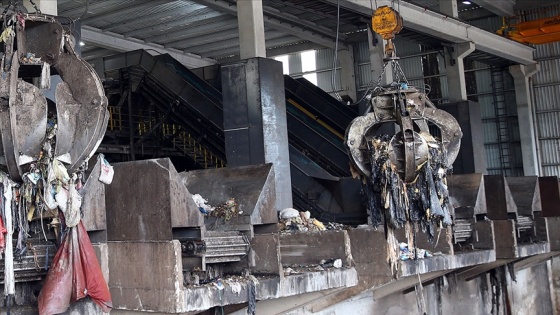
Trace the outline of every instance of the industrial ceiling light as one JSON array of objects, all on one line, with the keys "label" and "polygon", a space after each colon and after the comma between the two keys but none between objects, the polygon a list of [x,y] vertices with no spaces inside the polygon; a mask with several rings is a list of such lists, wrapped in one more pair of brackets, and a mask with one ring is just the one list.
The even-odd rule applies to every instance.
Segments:
[{"label": "industrial ceiling light", "polygon": [[86,44],[82,41],[80,41],[79,44],[80,46],[84,46]]},{"label": "industrial ceiling light", "polygon": [[467,5],[471,5],[472,3],[469,1],[462,1],[463,4]]}]

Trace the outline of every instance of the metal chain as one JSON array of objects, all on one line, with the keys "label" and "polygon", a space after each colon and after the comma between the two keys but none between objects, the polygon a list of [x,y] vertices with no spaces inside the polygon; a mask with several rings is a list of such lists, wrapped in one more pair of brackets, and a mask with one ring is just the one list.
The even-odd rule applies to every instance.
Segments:
[{"label": "metal chain", "polygon": [[4,10],[2,14],[3,17],[8,11],[12,6],[15,10],[16,5],[14,0],[11,0]]},{"label": "metal chain", "polygon": [[41,12],[39,8],[37,6],[33,0],[29,0],[29,1],[33,6],[36,12],[37,13],[39,13],[40,15]]},{"label": "metal chain", "polygon": [[383,66],[381,74],[380,74],[376,83],[375,88],[379,87],[381,86],[381,82],[384,74],[385,74],[387,65],[388,65],[388,62],[385,62]]}]

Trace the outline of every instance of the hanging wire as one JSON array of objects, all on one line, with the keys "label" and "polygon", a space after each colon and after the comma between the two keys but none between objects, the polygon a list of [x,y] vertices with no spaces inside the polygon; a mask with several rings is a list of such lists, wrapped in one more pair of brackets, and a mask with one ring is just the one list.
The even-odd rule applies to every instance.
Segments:
[{"label": "hanging wire", "polygon": [[331,75],[331,87],[333,92],[335,96],[338,101],[342,101],[342,98],[336,89],[335,86],[336,69],[337,69],[336,65],[338,57],[338,43],[339,37],[340,15],[340,7],[339,0],[337,0],[337,20],[336,35],[335,48],[333,61]]}]

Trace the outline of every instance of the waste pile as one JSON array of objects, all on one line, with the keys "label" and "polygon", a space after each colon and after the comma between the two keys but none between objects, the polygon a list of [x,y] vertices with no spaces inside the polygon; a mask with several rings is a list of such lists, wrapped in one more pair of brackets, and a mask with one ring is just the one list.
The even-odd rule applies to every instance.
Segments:
[{"label": "waste pile", "polygon": [[436,227],[451,225],[450,205],[446,179],[447,169],[445,153],[435,139],[429,135],[419,134],[426,139],[429,147],[429,159],[418,167],[416,179],[410,183],[405,183],[398,174],[397,167],[389,158],[390,140],[387,136],[375,137],[371,143],[371,153],[372,167],[371,177],[367,182],[368,188],[368,207],[373,225],[378,226],[383,222],[392,229],[403,227],[408,222],[418,222],[423,231],[427,233],[430,239],[434,237]]},{"label": "waste pile", "polygon": [[342,259],[337,259],[331,258],[329,259],[324,259],[316,264],[304,265],[294,265],[284,266],[283,271],[285,276],[294,274],[298,274],[311,271],[322,271],[333,268],[337,269],[342,268]]},{"label": "waste pile", "polygon": [[200,194],[193,194],[192,197],[200,212],[206,216],[221,218],[224,218],[225,222],[244,213],[240,210],[238,204],[235,200],[235,198],[230,198],[224,202],[215,207],[208,204],[208,200],[203,198]]},{"label": "waste pile", "polygon": [[434,256],[434,253],[433,253],[428,250],[414,247],[410,248],[408,247],[410,246],[406,243],[402,242],[399,245],[399,258],[401,261],[410,260],[420,259],[432,257]]},{"label": "waste pile", "polygon": [[325,225],[325,224],[316,219],[311,217],[310,211],[299,211],[295,209],[291,208],[286,208],[279,212],[279,218],[278,229],[281,233],[302,232],[308,232],[330,230],[342,230],[346,227],[339,223],[330,222]]},{"label": "waste pile", "polygon": [[[367,206],[373,226],[384,225],[386,231],[388,246],[387,258],[393,269],[401,255],[396,249],[399,243],[394,236],[394,229],[405,227],[406,231],[406,238],[410,244],[414,244],[417,231],[421,231],[427,235],[429,241],[438,241],[439,236],[437,232],[452,224],[450,212],[451,208],[446,178],[448,170],[447,159],[443,145],[433,137],[425,132],[419,134],[428,145],[428,159],[417,167],[415,180],[408,183],[403,180],[399,174],[395,159],[390,158],[393,142],[387,135],[373,137],[370,143],[370,150],[372,170],[370,178],[362,178],[366,185],[367,201]],[[419,258],[413,254],[413,259]],[[448,233],[443,234],[448,238]]]}]

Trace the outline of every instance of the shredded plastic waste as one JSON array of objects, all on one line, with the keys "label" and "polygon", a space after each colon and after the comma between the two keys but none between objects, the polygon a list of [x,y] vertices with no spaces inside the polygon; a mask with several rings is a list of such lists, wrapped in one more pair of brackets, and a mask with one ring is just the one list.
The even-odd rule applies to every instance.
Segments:
[{"label": "shredded plastic waste", "polygon": [[399,246],[400,253],[398,258],[402,261],[409,260],[421,259],[426,258],[433,257],[433,253],[428,250],[425,249],[415,248],[414,247],[409,249],[409,245],[406,243],[400,243]]},{"label": "shredded plastic waste", "polygon": [[224,202],[215,207],[208,204],[208,200],[203,198],[200,194],[193,194],[192,196],[193,200],[198,207],[199,211],[206,216],[222,218],[226,221],[228,221],[235,217],[237,217],[243,213],[239,208],[238,204],[235,200],[235,198],[230,198]]},{"label": "shredded plastic waste", "polygon": [[283,267],[284,276],[288,276],[294,274],[300,274],[305,272],[316,271],[324,271],[330,269],[339,269],[343,267],[343,263],[341,259],[337,258],[331,258],[327,259],[323,259],[315,264],[302,265],[296,264],[288,265]]},{"label": "shredded plastic waste", "polygon": [[310,211],[301,212],[295,209],[288,208],[279,212],[279,220],[278,227],[279,231],[284,233],[297,232],[307,232],[331,230],[342,230],[346,228],[343,224],[331,222],[327,223],[326,225],[318,220],[311,217]]},{"label": "shredded plastic waste", "polygon": [[208,204],[208,200],[203,198],[200,194],[193,194],[192,196],[193,200],[198,207],[199,211],[204,214],[206,215],[210,213],[210,212],[214,210],[214,207],[213,207]]}]

